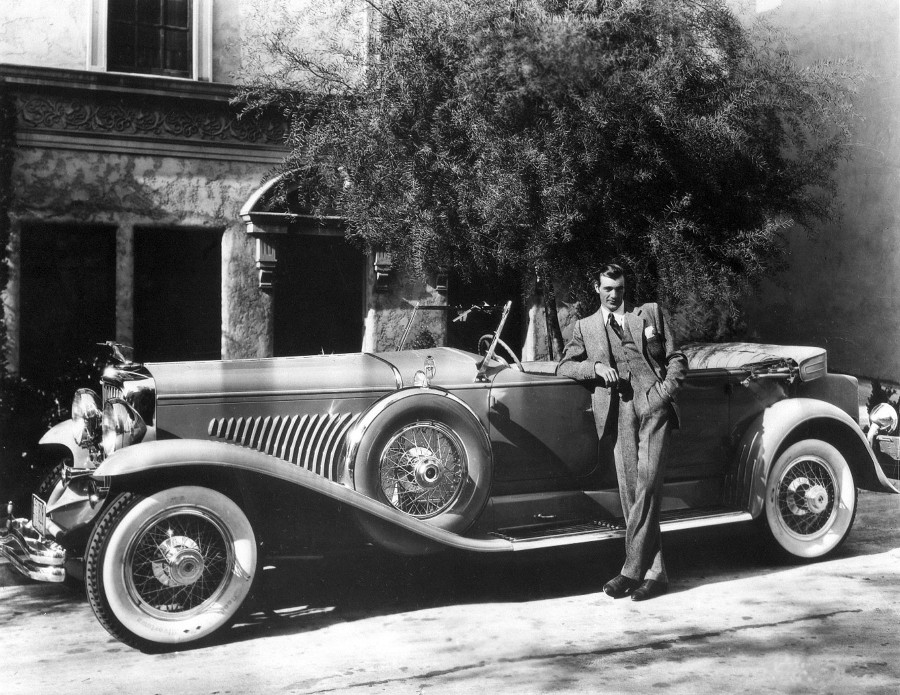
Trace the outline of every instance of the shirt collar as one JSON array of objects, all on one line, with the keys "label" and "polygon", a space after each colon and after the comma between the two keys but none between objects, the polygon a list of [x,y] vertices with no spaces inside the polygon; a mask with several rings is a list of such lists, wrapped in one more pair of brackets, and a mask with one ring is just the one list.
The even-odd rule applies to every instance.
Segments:
[{"label": "shirt collar", "polygon": [[609,315],[613,313],[615,314],[617,321],[620,325],[624,325],[625,308],[624,301],[617,309],[615,312],[611,312],[604,306],[601,306],[601,308],[604,324],[608,326],[609,320]]}]

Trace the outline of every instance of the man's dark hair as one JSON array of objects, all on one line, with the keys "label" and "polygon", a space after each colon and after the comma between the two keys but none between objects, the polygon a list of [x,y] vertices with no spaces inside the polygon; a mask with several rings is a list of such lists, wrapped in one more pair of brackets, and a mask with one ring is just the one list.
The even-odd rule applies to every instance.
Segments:
[{"label": "man's dark hair", "polygon": [[615,280],[625,276],[626,274],[624,268],[618,264],[610,263],[601,267],[594,275],[594,280],[599,283],[600,278],[604,276]]}]

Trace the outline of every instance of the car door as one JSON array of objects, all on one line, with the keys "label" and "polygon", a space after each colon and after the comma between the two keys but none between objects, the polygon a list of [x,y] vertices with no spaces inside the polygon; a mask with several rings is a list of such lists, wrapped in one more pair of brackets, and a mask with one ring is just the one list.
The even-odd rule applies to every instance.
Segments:
[{"label": "car door", "polygon": [[688,372],[677,396],[679,427],[671,431],[670,448],[665,477],[667,482],[720,477],[724,475],[730,458],[729,420],[734,379],[724,370],[692,370]]},{"label": "car door", "polygon": [[553,373],[553,363],[545,363],[544,374],[527,373],[512,369],[502,369],[493,380],[489,398],[489,425],[494,457],[494,480],[499,483],[511,483],[517,481],[548,481],[547,486],[556,489],[578,486],[577,480],[592,473],[598,467],[598,442],[591,404],[591,391],[584,385]]}]

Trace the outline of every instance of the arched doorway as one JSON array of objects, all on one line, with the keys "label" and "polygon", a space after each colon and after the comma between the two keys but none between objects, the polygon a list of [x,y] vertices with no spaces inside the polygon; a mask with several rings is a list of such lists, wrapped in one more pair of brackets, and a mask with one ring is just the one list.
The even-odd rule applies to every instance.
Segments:
[{"label": "arched doorway", "polygon": [[279,238],[276,242],[277,258],[274,293],[274,356],[280,356],[358,352],[362,344],[364,283],[364,255],[345,242],[342,235],[297,234]]},{"label": "arched doorway", "polygon": [[246,203],[240,214],[246,225],[246,232],[256,239],[256,256],[260,289],[273,295],[273,356],[282,356],[358,352],[362,346],[366,288],[365,255],[345,242],[342,219],[335,217],[321,218],[307,215],[291,187],[275,196],[283,178],[276,177],[263,185]]}]

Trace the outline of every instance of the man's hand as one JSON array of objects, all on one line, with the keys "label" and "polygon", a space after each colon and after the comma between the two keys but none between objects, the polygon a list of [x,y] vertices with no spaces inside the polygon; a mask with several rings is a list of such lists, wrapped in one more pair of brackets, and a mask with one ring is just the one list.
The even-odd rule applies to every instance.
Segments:
[{"label": "man's hand", "polygon": [[596,375],[605,386],[609,387],[617,384],[619,379],[618,372],[613,368],[596,361],[594,369]]}]

